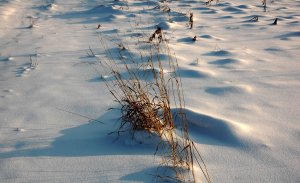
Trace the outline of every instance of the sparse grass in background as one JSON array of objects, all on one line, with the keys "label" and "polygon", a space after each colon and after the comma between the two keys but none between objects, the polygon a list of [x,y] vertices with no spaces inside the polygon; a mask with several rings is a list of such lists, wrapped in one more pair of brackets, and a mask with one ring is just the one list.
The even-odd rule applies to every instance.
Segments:
[{"label": "sparse grass in background", "polygon": [[[195,175],[195,167],[198,167],[202,172],[207,182],[211,182],[206,166],[198,150],[189,136],[187,119],[183,109],[185,104],[183,95],[181,79],[178,73],[178,64],[175,55],[171,53],[161,29],[157,27],[157,30],[151,35],[150,39],[143,41],[137,40],[138,49],[133,53],[129,48],[122,43],[116,45],[124,45],[113,51],[107,47],[108,44],[104,38],[100,37],[101,43],[105,48],[107,59],[103,60],[98,59],[102,69],[101,75],[105,75],[109,77],[101,77],[105,82],[107,87],[115,100],[120,104],[121,114],[121,122],[117,133],[125,132],[129,132],[133,134],[137,131],[144,131],[159,136],[160,141],[157,145],[156,153],[162,157],[162,161],[161,168],[166,168],[171,170],[172,174],[165,174],[160,171],[156,177],[158,181],[163,181],[160,179],[183,182],[197,182],[199,175]],[[173,107],[177,109],[176,115],[171,112]]]}]

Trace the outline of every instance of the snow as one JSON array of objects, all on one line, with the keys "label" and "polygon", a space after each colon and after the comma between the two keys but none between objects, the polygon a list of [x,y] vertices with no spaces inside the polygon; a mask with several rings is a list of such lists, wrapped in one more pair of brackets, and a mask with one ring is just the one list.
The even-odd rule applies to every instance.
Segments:
[{"label": "snow", "polygon": [[[177,57],[185,95],[186,111],[190,125],[190,134],[202,154],[213,182],[299,182],[300,134],[300,78],[299,47],[300,35],[300,0],[281,0],[267,1],[267,8],[265,13],[259,1],[231,0],[222,0],[216,5],[214,0],[211,6],[204,5],[204,1],[172,1],[163,3],[157,0],[144,1],[136,0],[120,1],[108,0],[88,0],[84,1],[60,0],[14,0],[0,2],[0,182],[140,182],[151,182],[161,159],[155,155],[155,139],[138,133],[134,139],[128,134],[124,134],[119,137],[107,134],[118,128],[118,119],[120,115],[117,110],[106,110],[112,107],[117,107],[97,71],[101,70],[96,59],[88,55],[90,47],[99,59],[104,58],[104,50],[100,42],[100,35],[110,41],[106,44],[116,49],[115,41],[132,48],[134,54],[138,56],[134,49],[137,39],[148,39],[158,26],[162,28],[172,50]],[[188,29],[189,12],[194,14],[194,29]],[[166,5],[170,7],[171,12],[164,12]],[[277,17],[278,25],[271,25]],[[197,36],[197,41],[192,41],[193,36]],[[256,15],[258,20],[252,21]],[[107,79],[112,76],[104,75]]]}]

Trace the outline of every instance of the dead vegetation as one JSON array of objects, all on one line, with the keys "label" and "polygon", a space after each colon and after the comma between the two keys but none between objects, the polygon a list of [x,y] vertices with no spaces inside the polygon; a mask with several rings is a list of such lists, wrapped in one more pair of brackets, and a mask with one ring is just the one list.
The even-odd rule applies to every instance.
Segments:
[{"label": "dead vegetation", "polygon": [[191,30],[193,27],[194,21],[193,17],[193,13],[191,11],[189,18],[189,24]]},{"label": "dead vegetation", "polygon": [[158,42],[161,43],[163,41],[162,30],[160,27],[157,27],[157,28],[153,34],[149,37],[149,42],[151,42],[157,37]]},{"label": "dead vegetation", "polygon": [[[145,49],[138,49],[138,55],[132,53],[128,46],[127,50],[119,48],[118,52],[113,52],[107,46],[106,40],[101,36],[100,40],[106,51],[107,59],[99,60],[99,62],[105,75],[109,75],[114,79],[106,80],[104,76],[102,78],[114,99],[120,106],[121,114],[119,127],[116,133],[129,132],[133,134],[138,131],[145,131],[160,137],[155,154],[162,157],[161,167],[165,169],[171,170],[172,174],[165,174],[161,171],[155,176],[159,182],[163,179],[179,182],[198,182],[198,179],[201,175],[195,173],[195,167],[198,167],[202,172],[204,178],[207,182],[211,182],[206,166],[197,148],[189,136],[188,122],[183,109],[185,105],[181,79],[178,70],[178,65],[176,55],[172,54],[164,37],[162,29],[158,27],[146,42],[138,40],[137,45],[141,46]],[[174,114],[172,110],[173,107],[179,110]],[[122,74],[122,70],[126,72],[127,78]]]},{"label": "dead vegetation", "polygon": [[267,6],[267,1],[266,0],[262,0],[262,4],[263,6],[264,12],[266,12]]}]

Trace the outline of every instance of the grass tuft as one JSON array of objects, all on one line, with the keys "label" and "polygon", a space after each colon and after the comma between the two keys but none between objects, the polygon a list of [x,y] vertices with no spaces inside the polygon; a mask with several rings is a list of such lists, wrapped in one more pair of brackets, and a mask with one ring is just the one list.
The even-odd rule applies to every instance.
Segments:
[{"label": "grass tuft", "polygon": [[[110,80],[103,79],[115,101],[119,103],[121,112],[120,125],[117,131],[118,134],[127,131],[134,133],[138,131],[144,131],[159,136],[160,140],[154,153],[162,157],[161,167],[170,169],[174,173],[170,175],[160,171],[156,176],[157,180],[161,181],[161,179],[170,180],[175,180],[179,182],[197,182],[199,175],[195,175],[195,167],[198,166],[202,172],[207,182],[211,182],[206,166],[197,148],[189,136],[188,129],[188,122],[184,110],[185,102],[182,87],[182,82],[178,70],[178,63],[175,54],[171,53],[161,28],[157,28],[150,38],[143,41],[139,40],[137,41],[138,48],[134,53],[127,45],[125,50],[120,45],[118,51],[112,51],[116,49],[108,49],[106,40],[100,36],[101,43],[104,47],[108,59],[98,59],[102,69],[101,75],[111,75]],[[178,109],[176,113],[172,113],[172,108]],[[176,125],[174,121],[179,121]]]}]

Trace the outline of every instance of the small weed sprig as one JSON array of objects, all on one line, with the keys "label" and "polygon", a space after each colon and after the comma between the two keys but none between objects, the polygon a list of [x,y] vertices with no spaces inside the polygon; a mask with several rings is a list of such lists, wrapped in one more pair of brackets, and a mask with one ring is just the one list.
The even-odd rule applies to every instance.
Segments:
[{"label": "small weed sprig", "polygon": [[266,12],[267,6],[267,1],[266,0],[262,0],[262,4],[264,9],[264,12]]},{"label": "small weed sprig", "polygon": [[32,56],[30,56],[30,68],[32,69],[36,69],[37,68],[39,63],[38,62],[37,56],[35,56],[35,60],[32,59]]},{"label": "small weed sprig", "polygon": [[193,13],[191,12],[189,17],[189,21],[190,29],[194,28],[193,27],[194,20],[193,17]]},{"label": "small weed sprig", "polygon": [[159,27],[158,26],[154,33],[150,36],[149,41],[150,42],[152,42],[156,37],[156,35],[159,42],[160,44],[163,40],[162,31],[163,30]]}]

